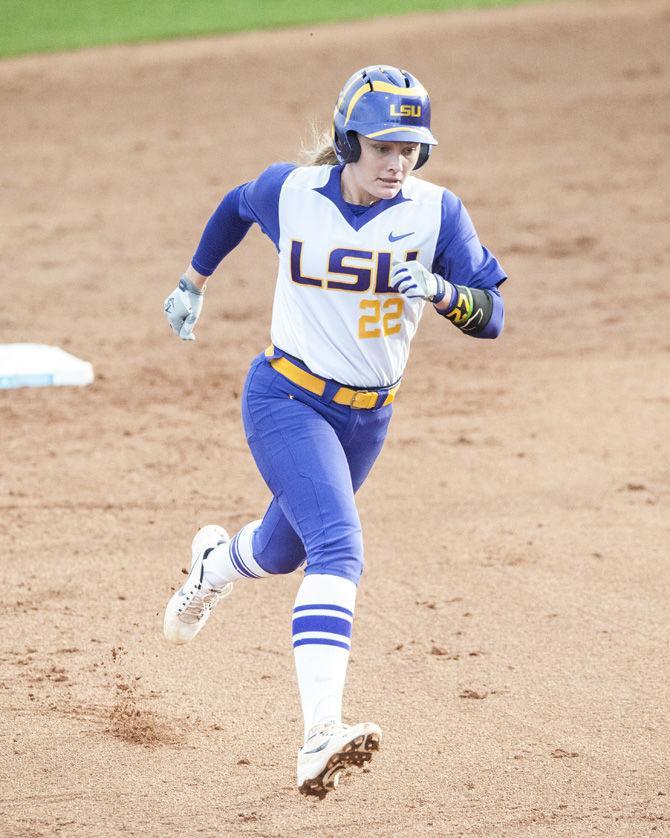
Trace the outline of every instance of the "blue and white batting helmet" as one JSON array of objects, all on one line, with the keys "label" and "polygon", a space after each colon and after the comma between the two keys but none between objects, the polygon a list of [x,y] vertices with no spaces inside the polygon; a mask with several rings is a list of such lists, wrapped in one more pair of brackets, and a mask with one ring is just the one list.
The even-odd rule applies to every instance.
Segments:
[{"label": "blue and white batting helmet", "polygon": [[357,70],[347,81],[339,94],[333,117],[333,145],[339,162],[344,164],[356,161],[360,155],[360,145],[357,134],[373,139],[392,141],[420,142],[421,148],[415,169],[419,168],[428,160],[431,146],[438,144],[430,129],[430,100],[427,92],[418,80],[408,72],[388,65],[376,65]]}]

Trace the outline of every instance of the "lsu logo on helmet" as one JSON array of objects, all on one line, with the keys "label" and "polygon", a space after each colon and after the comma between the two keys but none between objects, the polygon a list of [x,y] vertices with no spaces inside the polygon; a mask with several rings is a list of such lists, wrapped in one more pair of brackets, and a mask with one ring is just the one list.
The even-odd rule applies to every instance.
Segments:
[{"label": "lsu logo on helmet", "polygon": [[390,116],[411,117],[419,118],[421,115],[421,105],[414,105],[404,104],[399,106],[399,107],[392,103],[390,106]]}]

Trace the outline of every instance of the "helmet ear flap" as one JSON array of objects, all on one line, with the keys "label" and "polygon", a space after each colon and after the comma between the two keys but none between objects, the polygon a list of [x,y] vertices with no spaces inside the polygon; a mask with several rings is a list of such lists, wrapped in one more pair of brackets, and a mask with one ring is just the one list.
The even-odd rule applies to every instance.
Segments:
[{"label": "helmet ear flap", "polygon": [[431,151],[431,145],[425,143],[421,143],[419,155],[416,163],[413,170],[416,170],[422,167],[427,161],[430,155]]},{"label": "helmet ear flap", "polygon": [[361,152],[361,147],[358,135],[354,132],[349,132],[346,134],[350,150],[350,156],[347,162],[354,163],[360,158]]},{"label": "helmet ear flap", "polygon": [[336,154],[340,163],[345,164],[356,162],[359,158],[361,153],[361,149],[360,142],[355,131],[343,132],[339,131],[334,127],[333,133],[334,137],[333,142]]}]

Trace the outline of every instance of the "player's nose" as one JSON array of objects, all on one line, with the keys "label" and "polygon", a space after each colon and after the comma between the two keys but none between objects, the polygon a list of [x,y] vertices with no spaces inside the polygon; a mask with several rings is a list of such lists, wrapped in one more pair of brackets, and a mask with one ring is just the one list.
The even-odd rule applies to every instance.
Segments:
[{"label": "player's nose", "polygon": [[387,161],[387,167],[389,171],[395,174],[402,170],[402,154],[399,153],[390,155]]}]

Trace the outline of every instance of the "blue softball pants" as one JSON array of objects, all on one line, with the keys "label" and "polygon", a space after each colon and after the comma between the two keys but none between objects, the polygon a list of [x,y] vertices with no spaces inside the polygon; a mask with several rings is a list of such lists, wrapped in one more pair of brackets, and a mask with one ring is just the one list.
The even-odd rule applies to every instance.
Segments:
[{"label": "blue softball pants", "polygon": [[[328,380],[323,395],[318,396],[291,382],[275,370],[263,354],[252,361],[242,394],[242,415],[247,440],[257,466],[274,497],[253,536],[252,547],[254,558],[270,574],[289,574],[306,560],[305,572],[336,575],[358,583],[363,567],[363,544],[361,526],[354,495],[368,475],[383,445],[392,412],[392,404],[377,409],[359,410],[331,402],[340,384]],[[306,366],[292,356],[285,356],[306,371]]]}]

